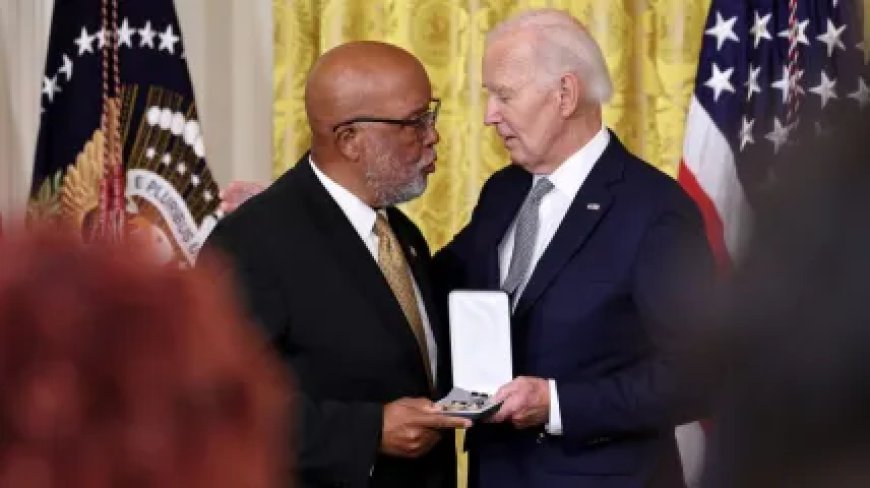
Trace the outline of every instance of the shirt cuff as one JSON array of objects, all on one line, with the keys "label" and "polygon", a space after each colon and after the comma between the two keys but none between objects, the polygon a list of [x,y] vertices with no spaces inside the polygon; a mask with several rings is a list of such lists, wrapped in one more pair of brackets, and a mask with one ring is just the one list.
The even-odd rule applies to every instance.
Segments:
[{"label": "shirt cuff", "polygon": [[562,435],[563,431],[557,391],[556,387],[556,383],[554,379],[548,380],[549,386],[550,397],[549,416],[549,420],[545,427],[546,432],[551,435]]}]

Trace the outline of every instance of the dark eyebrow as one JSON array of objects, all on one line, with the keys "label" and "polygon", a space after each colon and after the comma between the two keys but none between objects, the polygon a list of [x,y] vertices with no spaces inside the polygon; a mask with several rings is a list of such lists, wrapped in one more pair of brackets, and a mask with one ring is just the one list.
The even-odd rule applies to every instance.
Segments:
[{"label": "dark eyebrow", "polygon": [[496,85],[488,87],[484,84],[484,88],[491,92],[495,92],[499,96],[511,95],[514,91],[513,89],[506,87],[502,85]]}]

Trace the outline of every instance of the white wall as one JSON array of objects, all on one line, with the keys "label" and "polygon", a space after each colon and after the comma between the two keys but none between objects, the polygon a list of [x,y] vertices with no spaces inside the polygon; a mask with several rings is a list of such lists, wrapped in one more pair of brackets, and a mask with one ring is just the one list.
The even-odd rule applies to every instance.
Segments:
[{"label": "white wall", "polygon": [[29,190],[30,174],[35,146],[40,98],[41,76],[43,69],[53,0],[0,0],[0,210],[6,222],[14,209],[19,208],[24,204]]},{"label": "white wall", "polygon": [[272,0],[175,0],[176,7],[182,26],[188,61],[199,109],[201,113],[209,163],[219,183],[225,184],[233,179],[245,179],[259,181],[271,181],[272,147],[272,31]]},{"label": "white wall", "polygon": [[[186,46],[186,52],[205,135],[207,157],[218,182],[224,184],[232,179],[270,180],[272,148],[272,25],[271,0],[175,0]],[[53,0],[0,0],[0,212],[6,221],[26,204],[38,122],[41,80],[48,38]]]}]

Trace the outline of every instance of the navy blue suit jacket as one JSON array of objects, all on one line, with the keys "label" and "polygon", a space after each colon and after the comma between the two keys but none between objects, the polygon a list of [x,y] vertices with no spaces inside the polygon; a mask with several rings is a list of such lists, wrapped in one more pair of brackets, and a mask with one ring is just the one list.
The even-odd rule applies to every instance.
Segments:
[{"label": "navy blue suit jacket", "polygon": [[[611,132],[611,142],[582,185],[556,233],[533,272],[512,316],[513,374],[556,379],[564,435],[547,436],[542,428],[518,430],[509,425],[482,425],[469,431],[470,487],[606,487],[683,486],[673,428],[695,416],[703,398],[685,380],[682,367],[683,348],[694,325],[689,319],[686,301],[712,273],[712,261],[698,210],[675,181],[629,153]],[[469,224],[435,257],[440,284],[448,289],[465,288],[499,289],[498,247],[531,186],[532,175],[513,164],[495,173],[485,184]]]}]

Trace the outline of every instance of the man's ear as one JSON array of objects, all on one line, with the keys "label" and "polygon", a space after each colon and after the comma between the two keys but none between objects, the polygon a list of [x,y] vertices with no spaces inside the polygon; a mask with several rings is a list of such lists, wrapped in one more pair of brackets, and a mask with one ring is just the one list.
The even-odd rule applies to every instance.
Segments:
[{"label": "man's ear", "polygon": [[346,159],[354,161],[360,159],[362,155],[362,142],[360,139],[360,134],[354,126],[349,125],[340,128],[335,135],[336,139],[336,144],[339,151]]},{"label": "man's ear", "polygon": [[559,84],[559,106],[560,114],[565,118],[569,117],[577,111],[581,104],[583,99],[583,86],[578,77],[573,73],[565,73],[560,77]]}]

